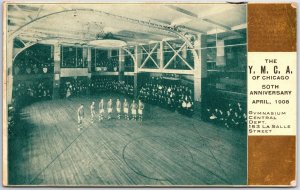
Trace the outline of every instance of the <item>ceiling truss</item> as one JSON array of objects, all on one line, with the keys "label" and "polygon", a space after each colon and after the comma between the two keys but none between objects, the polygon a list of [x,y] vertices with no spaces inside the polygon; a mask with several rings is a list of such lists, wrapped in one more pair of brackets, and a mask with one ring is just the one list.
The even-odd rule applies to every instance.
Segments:
[{"label": "ceiling truss", "polygon": [[[120,22],[126,22],[142,26],[141,28],[133,27],[129,29],[125,29],[120,28],[118,32],[114,32],[115,35],[131,44],[131,45],[157,41],[161,41],[172,38],[179,38],[173,31],[181,32],[193,35],[201,35],[223,32],[229,32],[237,38],[243,37],[240,32],[236,32],[236,30],[244,29],[248,26],[244,23],[234,26],[219,22],[211,19],[211,15],[216,14],[226,14],[232,7],[222,9],[208,13],[202,14],[188,10],[178,4],[174,5],[168,4],[161,6],[165,7],[175,15],[173,20],[164,19],[163,15],[160,19],[154,16],[132,18],[117,14],[94,9],[85,9],[70,7],[63,5],[57,5],[56,8],[51,10],[46,4],[35,5],[14,3],[8,4],[9,8],[8,15],[9,20],[8,25],[9,36],[13,38],[17,36],[26,38],[28,40],[37,41],[41,41],[46,39],[57,38],[61,41],[67,40],[69,41],[73,40],[74,41],[85,43],[90,40],[93,40],[99,31],[97,29],[85,29],[82,27],[70,32],[67,28],[60,30],[54,29],[52,32],[50,28],[40,28],[36,21],[56,15],[63,17],[64,13],[69,13],[80,14],[80,12],[90,12],[95,14],[108,16],[112,19],[122,20]],[[201,22],[204,22],[214,30],[208,31],[201,27]],[[189,24],[195,22],[199,23],[199,27],[191,26]],[[242,14],[241,9],[237,9],[236,11]],[[80,20],[84,26],[84,21]]]}]

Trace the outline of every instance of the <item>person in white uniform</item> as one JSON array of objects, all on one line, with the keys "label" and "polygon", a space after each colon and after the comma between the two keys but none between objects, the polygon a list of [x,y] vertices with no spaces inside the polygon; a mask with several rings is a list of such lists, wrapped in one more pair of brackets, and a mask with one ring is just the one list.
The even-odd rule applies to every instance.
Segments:
[{"label": "person in white uniform", "polygon": [[91,107],[90,105],[91,117],[91,122],[93,123],[94,122],[94,118],[96,114],[95,111],[95,102],[92,102]]},{"label": "person in white uniform", "polygon": [[77,111],[78,121],[78,130],[82,129],[81,128],[82,122],[83,122],[84,114],[84,108],[83,104],[81,104]]},{"label": "person in white uniform", "polygon": [[119,99],[117,99],[116,104],[117,118],[120,119],[121,119],[121,103]]},{"label": "person in white uniform", "polygon": [[112,116],[112,109],[113,111],[112,106],[112,99],[110,99],[107,104],[108,118],[108,120],[110,120]]},{"label": "person in white uniform", "polygon": [[128,115],[129,111],[128,113],[129,109],[128,111],[129,106],[127,101],[125,98],[124,102],[123,107],[125,118],[127,120],[129,120],[129,113]]},{"label": "person in white uniform", "polygon": [[136,105],[135,101],[134,99],[131,105],[131,106],[132,120],[136,120],[137,110],[137,103]]},{"label": "person in white uniform", "polygon": [[142,121],[143,119],[143,113],[144,105],[141,100],[139,100],[138,109],[139,121]]},{"label": "person in white uniform", "polygon": [[102,98],[99,103],[99,121],[102,121],[104,118],[104,102]]}]

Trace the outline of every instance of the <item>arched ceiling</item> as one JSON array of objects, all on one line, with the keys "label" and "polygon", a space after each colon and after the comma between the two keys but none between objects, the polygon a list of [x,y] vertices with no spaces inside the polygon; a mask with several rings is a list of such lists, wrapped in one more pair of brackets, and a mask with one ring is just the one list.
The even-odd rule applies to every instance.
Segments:
[{"label": "arched ceiling", "polygon": [[[20,27],[24,26],[17,36],[21,40],[25,42],[32,41],[32,42],[49,43],[54,42],[76,44],[86,44],[92,40],[103,37],[106,33],[110,32],[130,45],[142,44],[169,39],[178,38],[175,34],[167,31],[152,27],[146,24],[139,24],[138,21],[148,23],[169,26],[179,26],[182,31],[192,34],[201,34],[214,35],[219,32],[219,38],[240,38],[245,37],[246,21],[246,5],[234,4],[41,4],[7,3],[7,24],[8,36],[16,32]],[[56,12],[62,12],[45,17],[44,16]],[[42,20],[38,18],[44,17]]]}]

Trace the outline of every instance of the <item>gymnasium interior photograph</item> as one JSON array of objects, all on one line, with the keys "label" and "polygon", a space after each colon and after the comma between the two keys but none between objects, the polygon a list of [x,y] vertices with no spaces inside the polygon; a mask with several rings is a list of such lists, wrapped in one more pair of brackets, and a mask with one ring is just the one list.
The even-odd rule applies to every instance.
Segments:
[{"label": "gymnasium interior photograph", "polygon": [[6,82],[4,107],[6,105],[7,159],[7,176],[9,185],[70,186],[171,186],[206,185],[243,185],[247,183],[247,94],[247,26],[246,13],[247,5],[239,4],[144,4],[87,4],[15,3],[11,2],[3,5],[6,12],[4,19],[6,57],[5,62]]}]

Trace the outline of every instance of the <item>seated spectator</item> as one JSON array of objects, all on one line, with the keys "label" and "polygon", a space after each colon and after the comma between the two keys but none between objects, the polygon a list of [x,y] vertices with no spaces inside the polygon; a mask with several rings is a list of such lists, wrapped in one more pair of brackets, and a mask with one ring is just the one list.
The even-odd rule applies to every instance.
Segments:
[{"label": "seated spectator", "polygon": [[120,93],[120,92],[123,94],[128,96],[133,97],[134,90],[133,88],[133,84],[128,83],[123,81],[118,81],[118,80],[114,78],[98,77],[94,77],[96,78],[92,78],[91,85],[91,91],[94,95],[95,94],[102,91]]},{"label": "seated spectator", "polygon": [[61,97],[69,98],[70,97],[75,96],[86,95],[88,90],[88,84],[86,80],[84,79],[79,78],[75,78],[68,81],[61,82]]},{"label": "seated spectator", "polygon": [[217,108],[211,109],[213,108],[208,108],[206,109],[206,113],[203,114],[203,119],[207,121],[211,121],[215,123],[220,124],[226,127],[227,128],[245,128],[247,124],[247,116],[240,102],[236,104],[229,104],[225,106],[223,107],[225,108]]},{"label": "seated spectator", "polygon": [[174,111],[176,110],[183,114],[189,115],[190,116],[193,114],[194,110],[194,102],[192,96],[193,96],[192,91],[192,89],[187,86],[178,84],[168,83],[164,83],[158,78],[151,78],[149,81],[142,86],[139,93],[139,97],[142,101],[147,102],[153,104],[157,104],[161,106]]},{"label": "seated spectator", "polygon": [[13,97],[15,101],[16,107],[18,108],[36,101],[51,99],[52,97],[51,92],[52,94],[52,86],[53,86],[51,81],[27,81],[25,82],[21,81],[23,82],[18,82],[14,88],[13,93]]}]

